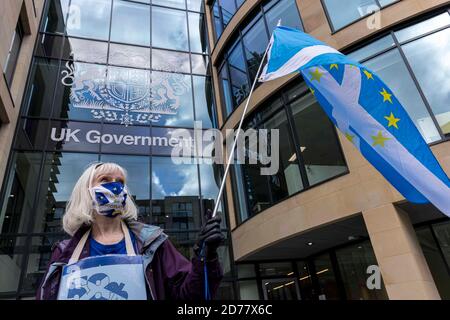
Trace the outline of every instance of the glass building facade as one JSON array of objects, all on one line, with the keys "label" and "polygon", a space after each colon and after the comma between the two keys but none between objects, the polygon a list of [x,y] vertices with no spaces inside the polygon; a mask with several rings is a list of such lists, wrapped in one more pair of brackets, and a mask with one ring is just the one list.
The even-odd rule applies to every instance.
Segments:
[{"label": "glass building facade", "polygon": [[[123,165],[129,173],[129,188],[139,208],[139,220],[162,227],[179,250],[189,258],[206,209],[213,208],[223,172],[222,166],[206,164],[200,157],[180,165],[172,162],[169,135],[177,128],[193,129],[195,120],[201,121],[204,129],[218,127],[218,112],[227,121],[247,97],[273,29],[281,17],[283,25],[304,29],[296,0],[260,0],[238,25],[224,45],[214,66],[210,64],[211,52],[231,20],[246,1],[238,0],[47,0],[38,35],[14,140],[0,196],[0,298],[13,299],[32,298],[48,264],[52,246],[56,241],[67,238],[61,227],[61,219],[74,184],[85,168],[94,161],[111,161]],[[236,163],[231,170],[231,194],[226,194],[220,210],[229,212],[227,197],[232,197],[237,227],[281,202],[350,173],[335,129],[301,79],[297,77],[275,92],[269,93],[245,120],[244,129],[278,129],[280,138],[280,169],[272,176],[260,176],[260,165]],[[450,68],[447,57],[450,50],[450,15],[447,9],[432,13],[378,34],[369,41],[360,42],[345,52],[380,75],[398,97],[428,143],[443,142],[450,137]],[[387,299],[386,287],[376,291],[366,291],[367,267],[378,264],[369,237],[333,246],[300,259],[234,261],[228,219],[223,219],[223,230],[227,237],[226,244],[218,250],[225,275],[216,299],[315,300],[328,299]],[[415,225],[417,236],[442,298],[449,298],[450,254],[449,249],[449,222],[445,220]],[[323,10],[333,34],[368,15],[369,8],[384,8],[399,2],[394,0],[317,0]],[[210,12],[214,44],[208,43],[206,9]],[[218,75],[215,91],[211,75],[213,67]]]},{"label": "glass building facade", "polygon": [[[14,144],[9,163],[9,168],[3,185],[0,218],[0,297],[11,298],[33,297],[49,262],[52,243],[68,237],[62,232],[61,218],[75,182],[89,164],[96,161],[115,162],[125,167],[129,175],[128,185],[139,208],[139,220],[161,226],[179,250],[188,258],[192,256],[192,248],[203,220],[202,211],[213,208],[223,168],[203,163],[200,158],[181,165],[174,164],[170,158],[171,148],[167,143],[167,136],[176,128],[193,128],[194,120],[202,121],[203,128],[217,127],[212,85],[210,76],[209,55],[203,0],[161,1],[84,0],[51,0],[46,3]],[[226,281],[231,278],[230,249],[227,244],[219,249],[226,277],[218,296],[233,298],[233,283]],[[227,222],[223,218],[223,230],[227,234]]]}]

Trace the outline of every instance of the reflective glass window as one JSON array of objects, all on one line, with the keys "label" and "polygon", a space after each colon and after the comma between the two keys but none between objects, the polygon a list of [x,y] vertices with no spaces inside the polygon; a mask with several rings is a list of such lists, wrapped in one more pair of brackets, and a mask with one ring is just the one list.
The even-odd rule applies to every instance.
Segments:
[{"label": "reflective glass window", "polygon": [[152,72],[151,93],[152,100],[151,101],[153,110],[160,110],[164,112],[158,122],[158,125],[167,126],[180,126],[193,127],[194,116],[193,109],[193,102],[191,76],[182,74],[157,72]]},{"label": "reflective glass window", "polygon": [[280,1],[272,8],[266,13],[266,17],[269,33],[272,33],[274,28],[276,27],[280,19],[283,26],[291,27],[297,29],[303,29],[296,1],[288,0],[290,1]]},{"label": "reflective glass window", "polygon": [[211,81],[211,78],[207,77],[197,76],[193,76],[193,85],[195,104],[195,115],[197,121],[202,121],[202,126],[205,128],[211,128],[216,126],[215,111],[214,100]]},{"label": "reflective glass window", "polygon": [[109,58],[109,63],[115,65],[126,66],[140,68],[150,68],[150,48],[140,47],[135,46],[123,45],[111,43],[110,45]]},{"label": "reflective glass window", "polygon": [[255,77],[263,56],[269,40],[267,34],[265,27],[264,22],[261,18],[244,36],[243,39],[245,54],[247,61],[248,69],[250,76],[250,81],[253,81]]},{"label": "reflective glass window", "polygon": [[99,65],[68,61],[61,67],[61,73],[57,82],[57,90],[53,107],[52,116],[55,118],[79,120],[101,121],[101,117],[98,117],[99,113],[110,101],[107,95],[103,94],[101,90],[105,85],[106,79],[106,67]]},{"label": "reflective glass window", "polygon": [[201,0],[187,0],[187,9],[190,10],[199,12],[203,12],[204,10],[204,2]]},{"label": "reflective glass window", "polygon": [[25,254],[26,237],[2,237],[0,240],[0,267],[2,271],[0,275],[0,293],[17,292],[22,268],[22,264]]},{"label": "reflective glass window", "polygon": [[153,49],[152,52],[152,69],[159,71],[166,71],[177,72],[190,73],[190,62],[188,53],[177,52],[165,50]]},{"label": "reflective glass window", "polygon": [[340,273],[345,289],[347,299],[352,300],[387,300],[388,297],[384,287],[384,282],[380,281],[382,285],[381,289],[369,290],[366,284],[368,276],[367,270],[369,266],[378,265],[370,240],[365,242],[349,246],[335,251]]},{"label": "reflective glass window", "polygon": [[52,0],[48,2],[48,9],[47,14],[43,21],[42,28],[42,32],[57,33],[63,34],[65,30],[66,21],[69,10],[69,0]]},{"label": "reflective glass window", "polygon": [[196,164],[174,164],[171,157],[152,157],[152,209],[153,223],[167,229],[177,229],[181,227],[185,229],[194,229],[201,227],[201,216],[199,196],[199,191],[198,168]]},{"label": "reflective glass window", "polygon": [[384,50],[395,46],[394,40],[391,35],[388,35],[371,43],[367,45],[362,48],[352,52],[349,54],[347,56],[356,61],[361,61],[378,53]]},{"label": "reflective glass window", "polygon": [[112,155],[102,154],[100,160],[103,162],[112,162],[120,165],[126,169],[128,177],[127,178],[126,184],[129,190],[130,194],[138,208],[138,214],[143,217],[146,217],[150,215],[150,183],[151,179],[150,170],[150,158],[142,156],[116,155]]},{"label": "reflective glass window", "polygon": [[378,74],[383,80],[392,89],[396,96],[418,128],[425,140],[429,143],[440,139],[440,136],[414,83],[398,50],[392,50],[375,58],[365,62],[364,65]]},{"label": "reflective glass window", "polygon": [[207,40],[206,33],[206,27],[204,19],[204,15],[190,12],[188,14],[189,24],[190,48],[192,52],[198,52],[207,53],[207,48],[206,44]]},{"label": "reflective glass window", "polygon": [[400,42],[403,42],[407,40],[421,35],[434,30],[438,29],[438,28],[450,25],[450,15],[446,12],[430,19],[424,21],[398,31],[394,33]]},{"label": "reflective glass window", "polygon": [[35,216],[36,212],[34,205],[36,193],[36,187],[39,181],[39,172],[42,159],[42,153],[22,152],[14,152],[12,160],[12,166],[5,180],[5,198],[2,203],[0,218],[0,226],[1,234],[22,233],[28,232],[29,222],[31,218]]},{"label": "reflective glass window", "polygon": [[152,4],[157,5],[182,9],[185,9],[186,7],[185,0],[152,0]]},{"label": "reflective glass window", "polygon": [[150,8],[148,5],[135,3],[127,1],[115,0],[114,2],[112,19],[111,36],[111,41],[148,46],[150,45]]},{"label": "reflective glass window", "polygon": [[69,36],[74,36],[97,39],[104,40],[108,40],[109,36],[110,17],[111,9],[111,0],[71,0],[69,16],[68,17],[66,30]]},{"label": "reflective glass window", "polygon": [[262,282],[264,296],[264,300],[298,300],[299,298],[298,294],[297,283],[295,279],[263,279]]},{"label": "reflective glass window", "polygon": [[326,7],[329,16],[333,25],[334,29],[340,29],[353,22],[363,17],[372,13],[374,9],[379,8],[375,0],[323,0],[323,2]]},{"label": "reflective glass window", "polygon": [[72,60],[77,61],[95,63],[101,63],[105,64],[107,62],[108,48],[108,44],[104,42],[93,41],[75,38],[66,38],[65,49],[64,47],[63,58]]},{"label": "reflective glass window", "polygon": [[308,93],[307,95],[291,103],[292,113],[293,111],[295,125],[300,144],[298,152],[301,154],[305,167],[308,178],[309,184],[313,185],[343,173],[347,170],[341,150],[336,136],[334,127],[314,98],[312,94]]},{"label": "reflective glass window", "polygon": [[42,177],[40,185],[40,193],[37,208],[34,212],[35,216],[34,232],[62,232],[62,217],[65,211],[66,204],[70,197],[74,187],[79,178],[86,168],[91,164],[98,161],[98,155],[92,154],[70,153],[64,153],[57,152],[46,154],[45,163],[42,173]]},{"label": "reflective glass window", "polygon": [[239,281],[239,286],[240,300],[259,300],[259,292],[257,282],[256,280],[248,280],[244,281]]},{"label": "reflective glass window", "polygon": [[182,11],[158,7],[152,7],[152,46],[161,48],[165,48],[178,50],[189,51],[187,29],[186,12]]},{"label": "reflective glass window", "polygon": [[56,60],[36,58],[33,62],[31,77],[31,82],[29,83],[28,94],[24,114],[28,116],[47,117],[50,115],[52,106],[53,94],[58,77],[59,64]]}]

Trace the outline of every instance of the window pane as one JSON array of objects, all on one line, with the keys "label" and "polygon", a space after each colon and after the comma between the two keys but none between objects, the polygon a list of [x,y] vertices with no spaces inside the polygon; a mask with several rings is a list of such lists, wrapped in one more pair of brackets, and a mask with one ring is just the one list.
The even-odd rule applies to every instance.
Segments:
[{"label": "window pane", "polygon": [[255,265],[253,264],[241,264],[236,266],[238,275],[238,278],[249,278],[256,277],[255,269]]},{"label": "window pane", "polygon": [[398,0],[378,0],[381,6],[384,7],[395,2],[400,1]]},{"label": "window pane", "polygon": [[214,103],[212,87],[211,78],[198,76],[193,76],[193,84],[195,103],[195,112],[197,121],[202,121],[203,128],[211,128],[216,126],[215,111],[215,107]]},{"label": "window pane", "polygon": [[443,222],[445,223],[435,224],[433,227],[434,230],[438,241],[438,243],[441,248],[444,257],[446,261],[448,266],[450,266],[450,222]]},{"label": "window pane", "polygon": [[179,229],[182,224],[187,229],[201,228],[201,217],[199,197],[199,186],[197,165],[193,164],[174,164],[171,158],[167,157],[152,157],[152,201],[153,223],[167,229]]},{"label": "window pane", "polygon": [[54,118],[70,119],[75,120],[82,120],[99,121],[102,120],[94,117],[96,110],[101,110],[105,104],[104,97],[108,101],[108,94],[100,95],[100,89],[105,85],[106,75],[106,66],[74,62],[67,62],[60,68],[63,70],[57,83],[57,91],[52,113]]},{"label": "window pane", "polygon": [[134,200],[138,208],[138,214],[142,217],[146,217],[150,215],[150,183],[151,179],[150,170],[150,158],[141,156],[106,155],[102,154],[101,159],[102,162],[111,162],[116,163],[123,167],[127,171],[128,177],[126,184],[129,190],[130,194]]},{"label": "window pane", "polygon": [[297,289],[297,285],[295,279],[272,279],[268,280],[262,280],[264,297],[264,300],[298,300]]},{"label": "window pane", "polygon": [[396,32],[395,34],[399,41],[402,42],[407,40],[437,29],[441,27],[446,26],[450,24],[450,16],[447,12],[442,14],[422,22]]},{"label": "window pane", "polygon": [[220,15],[220,10],[219,6],[218,1],[216,1],[213,8],[214,20],[214,27],[216,35],[216,39],[217,41],[220,37],[223,31],[223,27],[222,22]]},{"label": "window pane", "polygon": [[329,255],[325,254],[314,259],[314,262],[316,274],[319,284],[319,300],[339,300],[339,294],[338,290],[337,283],[334,272]]},{"label": "window pane", "polygon": [[126,1],[115,0],[113,10],[111,34],[111,41],[134,44],[149,46],[150,44],[150,6],[143,4],[139,4]]},{"label": "window pane", "polygon": [[324,4],[326,7],[332,23],[335,30],[340,29],[349,24],[365,16],[371,12],[370,7],[377,6],[375,0],[324,0]]},{"label": "window pane", "polygon": [[338,175],[347,170],[341,150],[332,124],[324,112],[310,93],[309,93],[291,104],[296,129],[300,144],[300,150],[298,150],[302,156],[310,185],[314,185]]},{"label": "window pane", "polygon": [[234,173],[233,178],[234,186],[233,184],[234,190],[234,195],[233,193],[235,204],[236,202],[235,209],[237,212],[238,223],[248,220],[254,214],[247,209],[247,198],[245,190],[244,181],[243,170],[243,166],[238,164],[233,165]]},{"label": "window pane", "polygon": [[229,64],[225,63],[222,68],[220,72],[220,75],[222,87],[222,103],[225,108],[225,117],[232,113],[233,109],[233,104],[231,95],[230,90],[231,90],[230,85],[227,68]]},{"label": "window pane", "polygon": [[2,234],[7,233],[22,233],[27,232],[30,217],[35,215],[34,203],[36,192],[36,187],[38,184],[39,172],[42,159],[42,153],[19,152],[13,153],[12,167],[7,179],[5,194],[6,199],[2,200],[2,205],[0,219],[0,229]]},{"label": "window pane", "polygon": [[42,31],[52,33],[58,33],[63,34],[65,30],[66,20],[69,9],[69,0],[51,0],[48,9],[47,15],[43,23]]},{"label": "window pane", "polygon": [[67,38],[66,46],[68,50],[63,54],[63,58],[70,59],[77,61],[96,63],[106,63],[107,61],[108,44],[105,42],[100,42],[85,40],[74,38]]},{"label": "window pane", "polygon": [[26,269],[26,273],[24,279],[21,290],[27,293],[36,293],[37,290],[42,281],[50,261],[51,255],[51,249],[53,245],[57,242],[65,239],[69,239],[69,235],[65,234],[53,236],[33,237],[31,245],[30,252]]},{"label": "window pane", "polygon": [[269,40],[267,34],[264,23],[263,19],[260,19],[245,35],[243,39],[245,54],[250,75],[250,81],[253,81],[255,77]]},{"label": "window pane", "polygon": [[317,299],[315,295],[315,290],[313,286],[311,274],[309,265],[306,261],[302,261],[297,263],[297,267],[299,274],[299,284],[300,290],[301,300],[309,300],[309,301]]},{"label": "window pane", "polygon": [[191,50],[192,52],[207,53],[207,46],[206,27],[204,19],[204,15],[195,13],[188,12],[188,16],[189,22],[190,44]]},{"label": "window pane", "polygon": [[152,7],[152,46],[157,47],[164,48],[187,51],[189,50],[187,31],[186,12],[157,7]]},{"label": "window pane", "polygon": [[356,61],[361,61],[375,54],[384,50],[391,47],[394,47],[395,45],[394,41],[391,35],[388,35],[367,45],[362,48],[355,51],[347,55],[347,56]]},{"label": "window pane", "polygon": [[440,251],[439,244],[435,240],[433,236],[432,232],[429,226],[427,226],[416,230],[417,237],[421,246],[429,268],[431,272],[432,276],[440,295],[442,299],[450,299],[450,295],[449,266],[443,258]]},{"label": "window pane", "polygon": [[238,282],[239,284],[240,300],[259,300],[258,286],[256,280],[249,280],[245,281],[240,281]]},{"label": "window pane", "polygon": [[193,101],[191,80],[189,75],[170,73],[156,72],[152,72],[151,92],[152,96],[152,109],[164,112],[157,125],[172,126],[180,126],[193,127],[194,116],[193,113]]},{"label": "window pane", "polygon": [[69,199],[75,185],[77,181],[88,165],[98,160],[98,156],[94,154],[64,153],[55,152],[57,153],[47,153],[40,186],[41,188],[37,210],[33,211],[36,216],[33,232],[62,232],[62,217],[65,211],[66,204]]},{"label": "window pane", "polygon": [[109,63],[111,64],[125,66],[140,68],[150,68],[150,48],[122,45],[110,43],[110,56]]},{"label": "window pane", "polygon": [[190,69],[189,54],[185,53],[154,49],[152,51],[152,70],[164,71],[179,72],[190,73]]},{"label": "window pane", "polygon": [[279,1],[266,15],[267,24],[270,32],[271,33],[277,25],[279,20],[282,19],[282,25],[302,30],[303,29],[299,15],[299,12],[296,3],[296,1],[292,0],[284,1]]},{"label": "window pane", "polygon": [[179,8],[184,9],[186,8],[185,1],[186,0],[152,0],[152,4],[156,5],[160,5],[168,7]]},{"label": "window pane", "polygon": [[411,118],[414,122],[424,138],[429,143],[440,140],[440,136],[419,93],[416,88],[414,83],[398,50],[392,50],[378,57],[365,62],[365,65],[379,75],[393,91]]},{"label": "window pane", "polygon": [[190,11],[191,10],[199,12],[203,12],[204,10],[204,2],[201,0],[187,0],[187,7]]},{"label": "window pane", "polygon": [[293,267],[291,263],[289,262],[281,262],[279,263],[263,263],[259,265],[260,273],[261,276],[292,276],[294,275],[293,271]]},{"label": "window pane", "polygon": [[225,26],[227,25],[235,13],[237,9],[234,0],[222,0],[220,1],[221,9]]},{"label": "window pane", "polygon": [[54,58],[59,59],[61,55],[61,50],[64,46],[64,37],[60,36],[54,36],[47,34],[40,34],[38,40],[36,44],[35,56],[41,56]]},{"label": "window pane", "polygon": [[272,129],[279,130],[279,169],[277,173],[271,176],[267,176],[274,202],[281,200],[303,189],[302,179],[294,145],[290,134],[290,130],[286,114],[284,108],[260,126],[257,128],[270,130]]},{"label": "window pane", "polygon": [[111,9],[111,0],[71,0],[69,16],[67,23],[67,34],[70,36],[75,36],[98,39],[104,40],[108,40],[109,36],[110,15]]},{"label": "window pane", "polygon": [[191,55],[192,65],[192,73],[201,74],[207,74],[208,69],[208,65],[209,61],[208,56],[202,55],[193,54]]},{"label": "window pane", "polygon": [[444,134],[450,134],[450,65],[448,62],[448,52],[450,52],[450,28],[439,32],[408,44],[403,46],[404,52],[408,59],[422,89],[429,103]]},{"label": "window pane", "polygon": [[53,94],[56,82],[58,78],[58,72],[59,64],[56,60],[36,58],[33,63],[31,79],[32,79],[31,83],[29,84],[27,105],[24,114],[28,116],[33,116],[48,117],[51,112],[53,98]]},{"label": "window pane", "polygon": [[[203,203],[203,207],[205,211],[208,209],[212,211],[214,208],[220,185],[222,178],[221,169],[219,165],[201,164],[199,165],[200,173],[200,179],[202,199]],[[221,224],[222,228],[226,228],[226,220],[224,217],[224,211],[223,202],[221,202],[218,209],[218,214],[220,214],[222,218]]]},{"label": "window pane", "polygon": [[25,249],[26,239],[25,237],[9,237],[5,238],[0,238],[0,270],[3,270],[0,274],[0,293],[9,292],[17,292],[21,273],[22,263],[24,256]]},{"label": "window pane", "polygon": [[388,300],[383,281],[381,289],[368,290],[366,283],[368,277],[367,268],[373,265],[378,265],[370,240],[362,243],[346,247],[342,249],[336,250],[336,255],[340,273],[346,293],[346,299],[353,300]]}]

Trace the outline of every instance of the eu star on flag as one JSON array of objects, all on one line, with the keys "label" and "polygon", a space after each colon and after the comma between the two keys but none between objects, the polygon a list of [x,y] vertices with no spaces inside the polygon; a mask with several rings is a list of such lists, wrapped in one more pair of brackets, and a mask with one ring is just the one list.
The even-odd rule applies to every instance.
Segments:
[{"label": "eu star on flag", "polygon": [[268,60],[258,81],[270,81],[292,73],[300,73],[324,111],[336,126],[361,153],[408,201],[415,203],[431,203],[446,215],[450,216],[450,181],[413,122],[395,95],[383,81],[373,72],[322,42],[299,30],[281,26],[274,29],[269,45]]}]

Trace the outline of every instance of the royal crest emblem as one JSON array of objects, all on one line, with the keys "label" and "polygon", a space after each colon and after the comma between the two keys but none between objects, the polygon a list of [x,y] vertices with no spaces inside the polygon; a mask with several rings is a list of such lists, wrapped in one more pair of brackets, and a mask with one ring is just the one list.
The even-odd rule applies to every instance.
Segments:
[{"label": "royal crest emblem", "polygon": [[[88,109],[94,119],[103,119],[108,122],[119,122],[127,126],[135,123],[144,124],[151,122],[158,122],[163,116],[175,116],[181,106],[181,96],[188,92],[189,86],[184,75],[171,72],[153,72],[150,79],[150,71],[117,67],[101,67],[68,61],[65,65],[67,69],[62,71],[62,77],[61,81],[64,86],[70,87],[70,108]],[[171,69],[168,65],[165,70]]]}]

